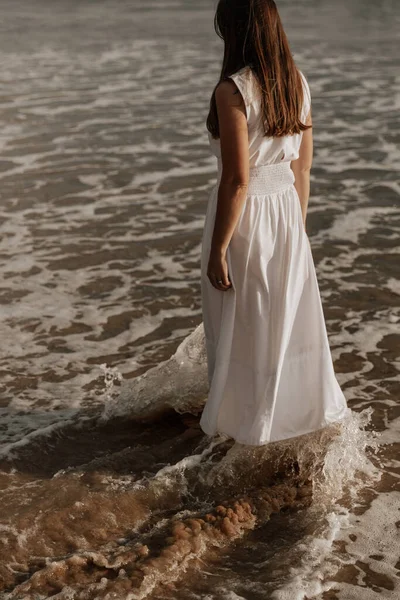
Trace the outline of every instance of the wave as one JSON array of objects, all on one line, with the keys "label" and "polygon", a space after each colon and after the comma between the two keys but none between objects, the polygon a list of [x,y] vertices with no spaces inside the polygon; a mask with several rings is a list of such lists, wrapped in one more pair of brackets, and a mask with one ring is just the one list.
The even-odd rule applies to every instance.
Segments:
[{"label": "wave", "polygon": [[199,412],[206,398],[207,379],[203,328],[199,326],[182,342],[172,357],[129,382],[124,382],[118,396],[113,399],[109,384],[109,400],[101,414],[37,435],[16,448],[2,465],[2,506],[6,515],[12,516],[12,526],[3,525],[0,568],[5,596],[9,600],[50,597],[81,599],[121,597],[143,599],[160,586],[165,587],[201,568],[205,555],[225,549],[235,541],[264,526],[274,515],[306,510],[315,510],[319,521],[336,506],[345,492],[352,497],[365,482],[379,476],[367,453],[377,448],[376,436],[366,428],[370,421],[371,411],[354,412],[347,421],[309,434],[257,447],[242,445],[225,436],[205,436],[198,425]]}]

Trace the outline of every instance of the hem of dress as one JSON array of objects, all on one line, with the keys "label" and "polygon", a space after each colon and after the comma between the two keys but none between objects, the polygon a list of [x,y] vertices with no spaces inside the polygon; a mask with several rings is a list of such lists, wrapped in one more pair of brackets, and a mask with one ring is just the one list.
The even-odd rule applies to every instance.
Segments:
[{"label": "hem of dress", "polygon": [[300,433],[290,434],[282,437],[274,438],[273,437],[263,441],[257,442],[249,442],[235,437],[223,430],[218,428],[212,433],[210,433],[204,429],[202,425],[199,425],[205,434],[211,437],[218,435],[226,436],[231,439],[240,444],[258,447],[272,443],[289,439],[295,438],[315,432],[334,424],[343,422],[347,418],[349,417],[352,411],[348,406],[343,415],[336,419],[328,421],[326,419],[317,427],[301,431]]}]

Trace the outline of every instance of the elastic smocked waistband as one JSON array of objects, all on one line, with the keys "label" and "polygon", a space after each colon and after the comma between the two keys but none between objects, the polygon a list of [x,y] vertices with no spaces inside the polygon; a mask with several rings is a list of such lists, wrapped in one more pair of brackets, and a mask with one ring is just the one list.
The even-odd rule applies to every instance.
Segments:
[{"label": "elastic smocked waistband", "polygon": [[[247,194],[250,195],[265,195],[277,193],[286,189],[294,183],[295,177],[290,165],[290,161],[286,161],[275,164],[263,165],[249,168],[249,180]],[[221,176],[221,170],[219,170],[218,179],[218,184]]]}]

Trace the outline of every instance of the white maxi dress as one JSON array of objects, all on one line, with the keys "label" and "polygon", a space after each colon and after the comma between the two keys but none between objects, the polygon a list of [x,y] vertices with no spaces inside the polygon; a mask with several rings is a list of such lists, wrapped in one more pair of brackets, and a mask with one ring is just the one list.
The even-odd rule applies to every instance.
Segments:
[{"label": "white maxi dress", "polygon": [[[246,108],[249,138],[250,177],[246,200],[227,250],[227,262],[232,288],[222,292],[212,286],[207,276],[207,267],[215,219],[221,168],[220,143],[209,135],[211,150],[218,160],[218,179],[209,196],[202,239],[201,268],[202,309],[208,368],[209,394],[200,419],[200,427],[207,435],[222,434],[234,438],[237,442],[256,446],[312,432],[341,419],[349,414],[346,399],[335,376],[317,278],[309,240],[303,225],[299,197],[294,186],[294,175],[289,162],[298,158],[302,134],[280,138],[264,137],[260,123],[260,97],[255,77],[250,67],[244,67],[231,76],[242,95]],[[311,107],[310,89],[302,72],[304,90],[303,123]]]}]

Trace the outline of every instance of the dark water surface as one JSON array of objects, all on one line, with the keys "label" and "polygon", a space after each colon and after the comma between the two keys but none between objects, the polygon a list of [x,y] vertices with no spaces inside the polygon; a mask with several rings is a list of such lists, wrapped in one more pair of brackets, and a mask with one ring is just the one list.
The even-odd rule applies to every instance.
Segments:
[{"label": "dark water surface", "polygon": [[210,440],[197,426],[207,392],[200,295],[200,243],[208,195],[216,179],[216,165],[209,151],[205,126],[209,98],[219,72],[222,48],[213,30],[213,1],[34,1],[0,2],[0,123],[1,382],[0,398],[0,597],[10,599],[62,599],[128,598],[228,600],[399,599],[400,544],[396,535],[400,511],[399,242],[400,77],[398,60],[400,7],[398,2],[304,0],[278,3],[297,63],[308,78],[312,94],[315,148],[308,226],[336,372],[354,416],[346,426],[255,449],[221,438]]}]

